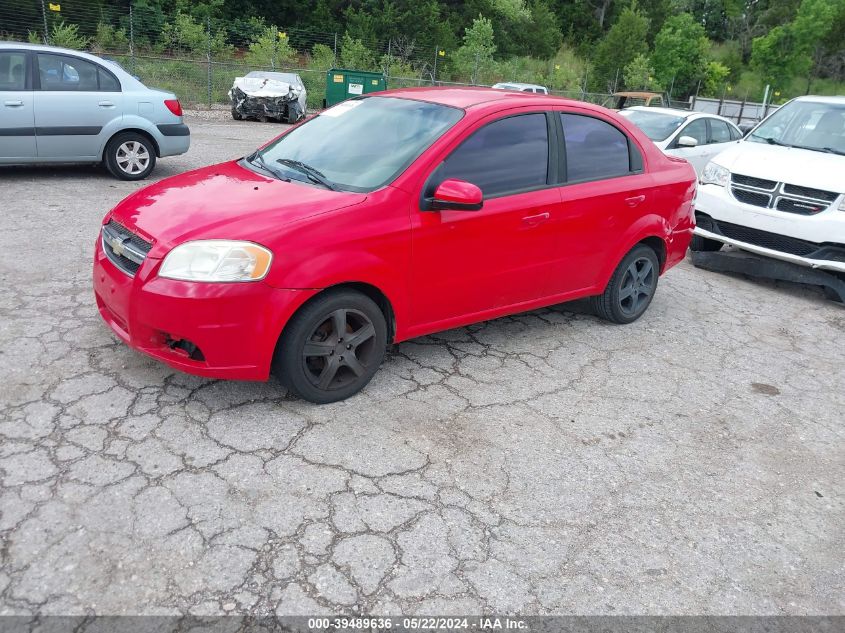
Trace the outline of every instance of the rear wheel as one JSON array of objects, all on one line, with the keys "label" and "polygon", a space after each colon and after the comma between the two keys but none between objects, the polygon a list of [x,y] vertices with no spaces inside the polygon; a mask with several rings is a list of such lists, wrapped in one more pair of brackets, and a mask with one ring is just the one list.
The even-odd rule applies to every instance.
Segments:
[{"label": "rear wheel", "polygon": [[690,243],[689,247],[691,251],[715,252],[721,250],[723,243],[719,241],[697,235],[694,235]]},{"label": "rear wheel", "polygon": [[231,115],[234,120],[238,120],[238,121],[243,119],[243,117],[236,109],[232,108],[231,111]]},{"label": "rear wheel", "polygon": [[156,160],[156,153],[152,142],[146,137],[140,134],[132,132],[124,132],[117,135],[110,140],[106,147],[104,158],[105,165],[112,175],[119,179],[126,180],[140,180],[146,178],[153,170]]},{"label": "rear wheel", "polygon": [[598,316],[613,323],[626,324],[637,320],[646,310],[650,304],[657,286],[659,273],[659,260],[653,249],[643,244],[639,244],[626,255],[615,270],[604,292],[600,295],[591,297],[592,307]]},{"label": "rear wheel", "polygon": [[351,289],[328,292],[318,297],[295,314],[287,325],[279,343],[274,361],[274,372],[290,391],[306,400],[319,404],[329,403],[347,398],[361,390],[372,378],[383,359],[387,342],[387,330],[385,318],[378,306],[368,297]]}]

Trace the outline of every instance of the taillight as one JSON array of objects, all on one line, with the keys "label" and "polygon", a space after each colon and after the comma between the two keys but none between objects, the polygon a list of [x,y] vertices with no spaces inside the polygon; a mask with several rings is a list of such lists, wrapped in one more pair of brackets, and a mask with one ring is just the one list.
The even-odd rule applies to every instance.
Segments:
[{"label": "taillight", "polygon": [[176,99],[169,99],[164,101],[165,106],[176,116],[182,116],[182,108],[180,102]]}]

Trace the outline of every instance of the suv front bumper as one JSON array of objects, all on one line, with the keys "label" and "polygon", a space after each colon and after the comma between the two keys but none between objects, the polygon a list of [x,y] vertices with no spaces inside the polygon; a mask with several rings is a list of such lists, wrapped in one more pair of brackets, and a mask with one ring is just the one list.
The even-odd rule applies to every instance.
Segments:
[{"label": "suv front bumper", "polygon": [[772,209],[765,209],[740,202],[729,193],[728,188],[715,185],[700,185],[695,203],[696,213],[695,235],[733,245],[746,251],[808,267],[845,273],[845,212],[837,210],[835,203],[828,209],[812,216],[789,213]]}]

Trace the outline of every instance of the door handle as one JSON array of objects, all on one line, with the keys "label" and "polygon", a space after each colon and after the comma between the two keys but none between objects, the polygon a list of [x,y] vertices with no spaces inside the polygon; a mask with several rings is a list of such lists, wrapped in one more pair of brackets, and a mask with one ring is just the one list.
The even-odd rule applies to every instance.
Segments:
[{"label": "door handle", "polygon": [[644,195],[640,195],[631,197],[624,199],[627,205],[632,208],[637,206],[645,200],[646,196]]},{"label": "door handle", "polygon": [[19,100],[6,100],[8,101],[4,101],[4,105],[8,107],[19,107],[23,106],[23,101]]},{"label": "door handle", "polygon": [[536,226],[546,221],[550,218],[550,212],[543,212],[535,215],[523,217],[522,220],[523,224],[532,227]]},{"label": "door handle", "polygon": [[101,107],[104,107],[109,108],[114,107],[114,103],[109,101],[102,101],[97,104]]}]

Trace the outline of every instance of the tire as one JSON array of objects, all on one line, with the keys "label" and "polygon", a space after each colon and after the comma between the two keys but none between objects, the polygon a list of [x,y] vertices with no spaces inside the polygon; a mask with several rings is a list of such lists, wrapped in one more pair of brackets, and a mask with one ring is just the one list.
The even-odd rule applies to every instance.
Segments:
[{"label": "tire", "polygon": [[659,260],[653,249],[643,244],[638,244],[622,260],[615,270],[604,292],[600,295],[591,297],[591,304],[596,314],[602,319],[619,324],[626,324],[637,320],[648,308],[657,288],[659,273]]},{"label": "tire", "polygon": [[124,132],[116,135],[109,141],[105,149],[104,162],[107,169],[115,177],[122,180],[136,181],[144,179],[153,171],[156,161],[155,147],[150,139],[140,134],[132,132]]},{"label": "tire", "polygon": [[324,293],[300,309],[287,324],[278,344],[273,366],[274,373],[292,393],[312,403],[323,404],[346,399],[364,388],[378,369],[383,359],[387,343],[387,327],[384,315],[376,303],[366,296],[354,290],[337,290]]},{"label": "tire", "polygon": [[705,252],[715,252],[721,250],[723,243],[719,241],[697,235],[694,235],[690,243],[689,250],[696,252],[702,251]]},{"label": "tire", "polygon": [[238,121],[243,120],[244,117],[238,112],[233,108],[232,110],[231,108],[231,115],[233,119]]}]

